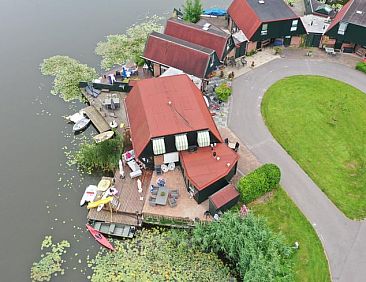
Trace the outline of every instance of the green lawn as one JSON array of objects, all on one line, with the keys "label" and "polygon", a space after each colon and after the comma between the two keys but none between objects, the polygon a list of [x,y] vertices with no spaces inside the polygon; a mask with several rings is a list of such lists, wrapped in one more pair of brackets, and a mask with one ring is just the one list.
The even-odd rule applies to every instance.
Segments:
[{"label": "green lawn", "polygon": [[262,114],[268,127],[275,138],[327,195],[334,204],[350,218],[355,219],[365,218],[366,214],[366,94],[356,89],[351,86],[335,80],[317,76],[293,76],[277,82],[269,88],[263,99],[262,106]]},{"label": "green lawn", "polygon": [[273,195],[267,202],[253,205],[254,204],[249,205],[250,209],[256,214],[266,218],[269,225],[275,232],[282,232],[289,244],[293,245],[295,241],[298,241],[300,247],[295,253],[292,259],[294,264],[295,276],[297,282],[308,282],[312,281],[317,282],[330,281],[330,277],[329,273],[327,260],[320,241],[311,225],[282,188],[274,191]]}]

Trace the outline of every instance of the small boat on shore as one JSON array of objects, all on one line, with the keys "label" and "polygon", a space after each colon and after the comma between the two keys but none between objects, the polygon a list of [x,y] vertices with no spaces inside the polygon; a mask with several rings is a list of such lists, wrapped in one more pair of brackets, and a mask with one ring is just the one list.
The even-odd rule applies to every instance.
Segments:
[{"label": "small boat on shore", "polygon": [[133,238],[135,234],[136,230],[135,226],[126,225],[118,223],[110,223],[98,221],[94,221],[89,224],[96,230],[104,234],[105,234],[122,238]]},{"label": "small boat on shore", "polygon": [[111,138],[114,134],[114,132],[112,131],[107,131],[102,133],[101,133],[93,137],[93,139],[94,139],[96,143],[100,143]]},{"label": "small boat on shore", "polygon": [[65,117],[68,122],[76,123],[82,119],[85,118],[83,114],[84,113],[77,112],[79,113],[76,113],[72,115]]},{"label": "small boat on shore", "polygon": [[90,119],[83,117],[85,118],[83,118],[76,123],[75,124],[73,127],[73,131],[76,132],[81,130],[87,127],[87,126],[90,122]]},{"label": "small boat on shore", "polygon": [[98,231],[88,224],[86,224],[86,226],[88,230],[95,239],[99,243],[103,246],[113,251],[115,251],[114,247],[113,246],[108,240],[109,239],[105,238],[103,234]]},{"label": "small boat on shore", "polygon": [[93,185],[89,185],[86,189],[84,193],[80,202],[80,206],[83,206],[86,202],[90,202],[94,201],[95,198],[97,193],[97,186]]}]

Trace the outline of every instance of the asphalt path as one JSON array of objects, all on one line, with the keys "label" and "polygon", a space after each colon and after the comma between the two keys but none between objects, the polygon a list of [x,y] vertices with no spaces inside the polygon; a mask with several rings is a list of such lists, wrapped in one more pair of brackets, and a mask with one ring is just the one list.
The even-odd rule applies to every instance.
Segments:
[{"label": "asphalt path", "polygon": [[276,164],[281,168],[282,174],[281,184],[315,229],[324,247],[328,260],[333,281],[366,281],[366,221],[353,221],[345,217],[292,158],[275,140],[264,123],[260,110],[262,98],[267,89],[278,80],[292,75],[319,75],[336,79],[348,83],[366,93],[366,75],[342,64],[302,59],[289,59],[281,58],[258,67],[235,79],[233,83],[233,94],[228,124],[231,129],[262,163],[272,162]]}]

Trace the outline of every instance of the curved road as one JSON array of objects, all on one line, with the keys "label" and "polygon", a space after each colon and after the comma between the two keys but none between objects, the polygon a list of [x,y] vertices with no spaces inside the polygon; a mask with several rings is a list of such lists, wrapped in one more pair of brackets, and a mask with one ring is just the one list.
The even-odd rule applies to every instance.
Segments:
[{"label": "curved road", "polygon": [[292,199],[312,224],[323,244],[327,255],[330,267],[332,280],[337,281],[357,282],[366,280],[366,221],[353,221],[345,217],[280,145],[274,139],[264,123],[260,109],[262,97],[268,88],[277,81],[285,77],[299,74],[320,75],[337,79],[352,85],[366,93],[366,78],[364,74],[340,64],[309,60],[281,59],[276,59],[249,72],[237,78],[233,84],[233,97],[229,119],[229,127],[256,156],[263,163],[269,162],[276,163],[281,169],[283,175],[281,183]]}]

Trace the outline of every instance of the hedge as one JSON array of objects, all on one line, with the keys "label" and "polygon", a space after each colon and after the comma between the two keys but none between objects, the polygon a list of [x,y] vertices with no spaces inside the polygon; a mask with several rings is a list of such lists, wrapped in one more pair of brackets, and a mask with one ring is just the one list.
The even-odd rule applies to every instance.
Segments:
[{"label": "hedge", "polygon": [[264,165],[255,170],[249,174],[243,177],[239,180],[238,187],[240,194],[241,202],[248,203],[254,200],[277,187],[280,181],[281,175],[281,171],[276,165],[272,164],[264,164]]},{"label": "hedge", "polygon": [[356,69],[365,73],[366,73],[366,63],[364,62],[359,62],[358,64],[357,62]]}]

